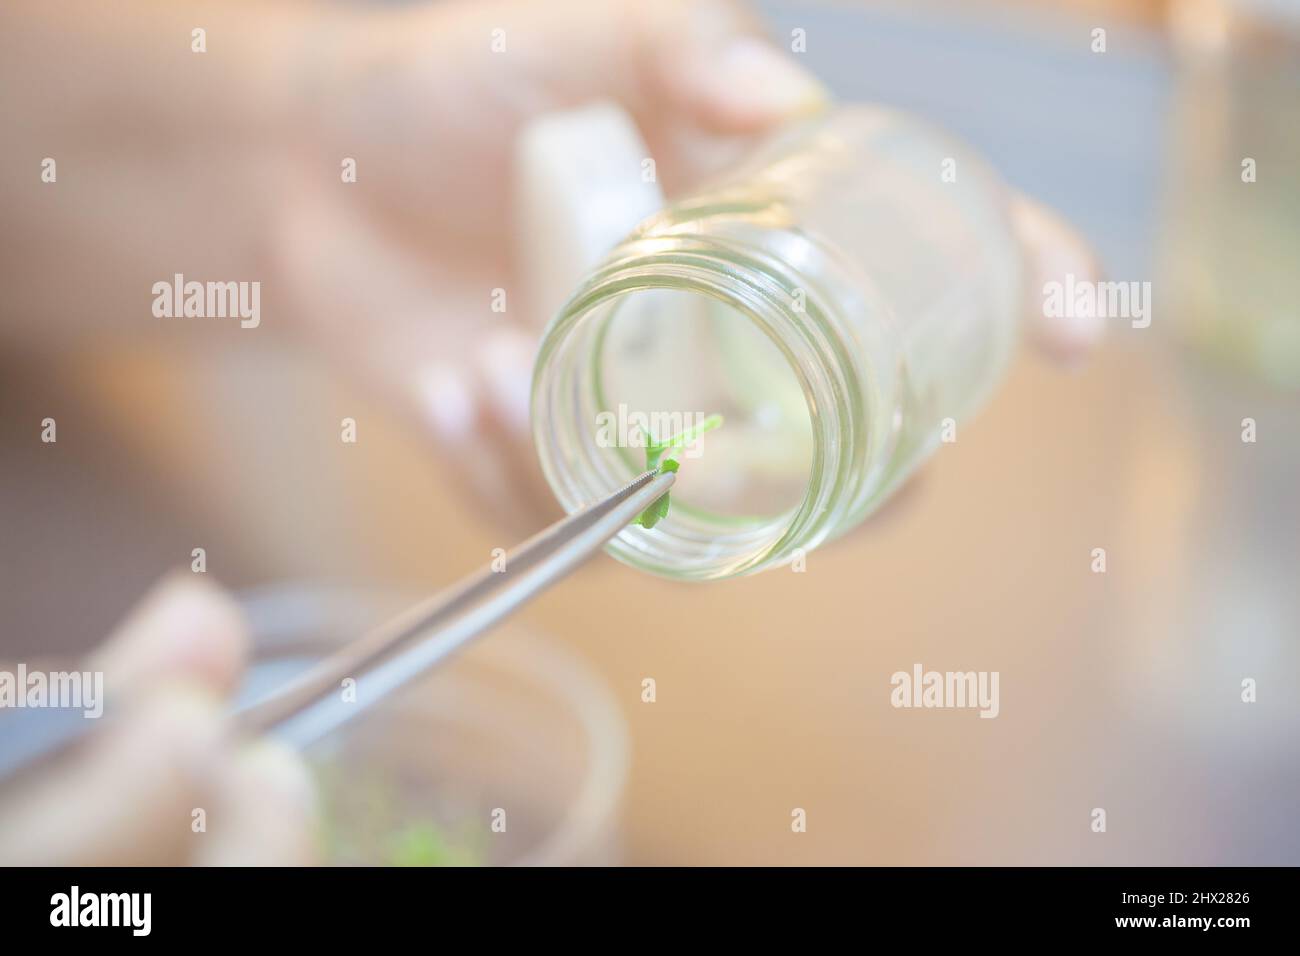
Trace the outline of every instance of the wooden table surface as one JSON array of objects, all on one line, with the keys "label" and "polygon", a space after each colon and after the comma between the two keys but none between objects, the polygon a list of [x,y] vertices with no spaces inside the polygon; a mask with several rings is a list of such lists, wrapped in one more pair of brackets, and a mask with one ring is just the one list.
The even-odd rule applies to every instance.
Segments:
[{"label": "wooden table surface", "polygon": [[[1300,709],[1290,685],[1298,668],[1294,487],[1279,494],[1239,439],[1242,396],[1229,391],[1202,398],[1159,348],[1131,349],[1128,338],[1073,375],[1023,355],[986,412],[943,448],[898,505],[809,557],[808,568],[704,585],[669,584],[602,557],[524,612],[525,623],[577,651],[608,683],[627,719],[635,752],[625,805],[628,860],[650,863],[1179,863],[1296,861],[1295,808]],[[300,578],[421,590],[439,587],[521,537],[449,476],[452,464],[417,427],[292,354],[218,353],[186,363],[140,351],[17,368],[5,377],[6,423],[56,407],[60,416],[57,457],[30,436],[6,435],[4,587],[9,653],[69,649],[95,642],[153,577],[206,546],[210,572],[231,587]],[[1000,716],[988,721],[969,711],[892,709],[889,676],[919,663],[928,669],[1000,671]],[[1267,431],[1271,460],[1296,470],[1295,437]],[[358,419],[358,444],[338,441],[342,415]],[[1259,680],[1259,703],[1239,702],[1242,677]],[[1092,807],[1108,809],[1108,833],[1089,831]],[[1107,549],[1107,574],[1091,572],[1094,547]],[[641,703],[642,678],[656,679],[657,702]],[[807,833],[791,832],[791,810],[807,811]]]}]

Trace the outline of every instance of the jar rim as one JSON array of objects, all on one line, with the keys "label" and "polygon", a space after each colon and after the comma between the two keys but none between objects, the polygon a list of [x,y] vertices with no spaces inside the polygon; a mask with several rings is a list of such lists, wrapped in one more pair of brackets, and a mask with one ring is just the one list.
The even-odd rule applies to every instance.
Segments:
[{"label": "jar rim", "polygon": [[[709,556],[676,562],[684,542],[675,538],[672,525],[659,527],[656,539],[627,528],[609,543],[608,550],[617,559],[660,575],[681,579],[702,580],[746,574],[786,562],[820,543],[840,526],[858,492],[869,450],[866,431],[868,390],[845,328],[789,267],[753,249],[717,237],[679,236],[635,237],[620,246],[605,266],[595,271],[561,309],[545,331],[533,374],[532,411],[534,440],[545,477],[566,510],[573,510],[632,476],[596,474],[597,461],[588,458],[591,474],[579,474],[584,464],[562,450],[566,440],[581,439],[584,395],[554,362],[585,363],[591,356],[567,355],[565,351],[582,328],[618,298],[646,290],[670,289],[704,295],[725,302],[752,322],[779,348],[803,391],[813,438],[812,458],[805,494],[800,504],[762,525],[741,528]],[[803,289],[802,310],[790,309],[794,289]]]}]

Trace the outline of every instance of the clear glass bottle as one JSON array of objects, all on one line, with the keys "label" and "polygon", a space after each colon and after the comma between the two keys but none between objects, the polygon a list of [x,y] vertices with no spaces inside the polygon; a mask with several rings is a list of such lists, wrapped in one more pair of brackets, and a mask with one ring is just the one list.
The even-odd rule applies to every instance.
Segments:
[{"label": "clear glass bottle", "polygon": [[[562,504],[571,511],[644,471],[645,455],[628,423],[686,421],[721,412],[726,422],[683,456],[669,516],[651,530],[631,526],[610,544],[610,553],[630,564],[671,578],[703,580],[752,572],[788,561],[863,520],[940,443],[943,430],[972,415],[999,379],[1015,345],[1022,302],[1020,251],[1010,228],[1007,191],[987,166],[960,144],[909,117],[876,108],[844,106],[785,130],[720,180],[645,221],[586,278],[547,328],[536,363],[532,396],[533,433],[544,473]],[[609,441],[612,418],[619,441]]]}]

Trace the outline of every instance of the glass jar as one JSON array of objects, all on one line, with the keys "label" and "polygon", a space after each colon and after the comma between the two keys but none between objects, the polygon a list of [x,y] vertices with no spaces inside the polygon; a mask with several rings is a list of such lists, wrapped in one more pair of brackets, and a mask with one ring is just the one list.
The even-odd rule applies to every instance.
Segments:
[{"label": "glass jar", "polygon": [[863,520],[959,423],[977,409],[1005,369],[1016,339],[1022,300],[1020,251],[1011,230],[1007,191],[988,167],[958,143],[911,118],[877,108],[846,105],[782,131],[724,178],[645,221],[586,278],[546,329],[536,364],[532,392],[533,433],[544,473],[564,508],[573,510],[645,471],[642,430],[658,440],[717,412],[726,423],[683,451],[669,516],[650,530],[629,526],[608,547],[619,560],[670,578],[705,580],[747,573],[785,563]]},{"label": "glass jar", "polygon": [[[544,636],[508,625],[374,706],[364,716],[327,734],[303,751],[315,776],[320,804],[321,862],[331,865],[616,865],[621,859],[621,821],[629,745],[626,721],[605,684],[584,662]],[[240,601],[253,632],[255,657],[239,695],[241,705],[254,702],[294,679],[348,641],[415,603],[414,595],[284,583],[242,593]]]}]

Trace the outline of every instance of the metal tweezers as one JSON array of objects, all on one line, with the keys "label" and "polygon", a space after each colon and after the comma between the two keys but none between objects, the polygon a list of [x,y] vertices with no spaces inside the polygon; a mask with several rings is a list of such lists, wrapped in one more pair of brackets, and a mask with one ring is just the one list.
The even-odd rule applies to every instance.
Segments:
[{"label": "metal tweezers", "polygon": [[[295,747],[305,747],[366,710],[439,663],[576,569],[671,488],[676,474],[651,469],[602,500],[587,505],[523,542],[497,562],[501,570],[485,567],[342,648],[268,696],[231,712],[235,731],[250,735],[269,734]],[[56,755],[77,742],[97,724],[74,711],[22,710],[0,717],[0,780]],[[340,691],[346,678],[356,681],[356,697],[345,701]]]}]

